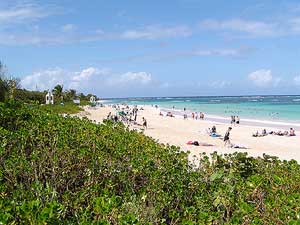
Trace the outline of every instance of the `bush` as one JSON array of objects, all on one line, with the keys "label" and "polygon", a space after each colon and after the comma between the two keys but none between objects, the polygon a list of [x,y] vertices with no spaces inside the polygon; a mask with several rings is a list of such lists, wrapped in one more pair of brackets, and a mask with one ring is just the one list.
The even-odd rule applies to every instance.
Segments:
[{"label": "bush", "polygon": [[300,213],[300,165],[295,161],[281,161],[276,158],[267,156],[260,158],[247,157],[246,153],[235,153],[223,156],[213,153],[211,158],[201,153],[200,166],[189,164],[186,153],[181,152],[178,147],[159,144],[151,138],[135,131],[129,131],[122,124],[109,122],[99,125],[93,124],[89,120],[69,117],[64,118],[56,114],[28,106],[1,104],[0,112],[0,223],[45,224],[89,224],[93,223],[104,224],[298,224]]},{"label": "bush", "polygon": [[36,91],[31,91],[24,89],[16,89],[15,92],[15,100],[28,103],[33,103],[44,104],[45,102],[45,97],[47,93],[46,91],[42,92]]},{"label": "bush", "polygon": [[79,105],[75,104],[72,102],[68,102],[64,104],[52,104],[54,105],[48,104],[50,105],[44,105],[40,106],[41,109],[47,111],[51,113],[60,114],[66,113],[67,114],[75,114],[83,110]]}]

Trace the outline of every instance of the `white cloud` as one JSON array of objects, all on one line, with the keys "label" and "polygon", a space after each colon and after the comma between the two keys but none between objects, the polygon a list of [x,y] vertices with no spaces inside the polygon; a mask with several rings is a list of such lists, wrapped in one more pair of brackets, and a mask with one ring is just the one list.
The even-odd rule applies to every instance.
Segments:
[{"label": "white cloud", "polygon": [[191,32],[189,28],[185,26],[164,27],[160,26],[146,26],[145,28],[137,30],[136,29],[117,32],[106,32],[101,29],[97,29],[93,31],[83,32],[77,29],[77,27],[73,24],[66,24],[61,26],[59,30],[55,30],[50,32],[39,29],[34,29],[26,31],[16,31],[4,32],[0,33],[0,44],[7,45],[30,45],[53,44],[65,44],[83,42],[89,42],[111,40],[127,40],[146,39],[151,40],[168,38],[185,37],[190,36]]},{"label": "white cloud", "polygon": [[60,68],[56,68],[52,69],[42,71],[36,72],[32,74],[24,77],[21,81],[21,86],[27,89],[34,90],[38,89],[39,90],[46,90],[51,89],[57,84],[65,84],[66,82],[69,78],[70,74]]},{"label": "white cloud", "polygon": [[128,72],[121,74],[116,74],[107,69],[101,69],[93,67],[89,67],[80,71],[68,71],[61,68],[57,68],[51,69],[35,72],[32,74],[24,77],[21,81],[21,87],[32,90],[45,90],[52,89],[55,85],[60,84],[64,85],[64,89],[75,89],[81,92],[96,92],[114,93],[114,90],[122,89],[124,91],[140,90],[153,84],[153,80],[151,74],[144,72]]},{"label": "white cloud", "polygon": [[267,87],[271,86],[275,87],[279,85],[282,80],[282,79],[278,77],[274,77],[271,70],[262,69],[251,73],[248,75],[248,79],[252,81],[256,86],[261,87]]},{"label": "white cloud", "polygon": [[149,74],[145,72],[128,72],[120,76],[120,82],[124,83],[131,82],[139,82],[143,84],[147,84],[147,83],[151,82],[152,78],[151,74]]},{"label": "white cloud", "polygon": [[168,38],[183,37],[187,37],[191,35],[192,33],[189,27],[185,26],[161,27],[163,26],[148,26],[146,27],[141,29],[135,30],[137,29],[128,30],[124,31],[120,36],[121,39],[153,39]]},{"label": "white cloud", "polygon": [[200,28],[205,29],[211,30],[215,30],[221,32],[229,32],[226,34],[227,36],[230,31],[232,36],[243,37],[241,34],[247,34],[247,37],[278,37],[285,36],[300,35],[300,17],[296,15],[288,15],[286,16],[275,19],[271,22],[262,21],[254,20],[247,20],[239,18],[235,18],[231,19],[223,20],[207,19],[200,22]]},{"label": "white cloud", "polygon": [[212,20],[205,20],[199,23],[201,28],[216,30],[229,30],[233,31],[244,32],[254,36],[271,36],[275,34],[276,34],[276,25],[271,23],[268,23],[260,21],[248,20],[238,19],[222,20],[224,21],[210,19]]},{"label": "white cloud", "polygon": [[240,56],[242,53],[241,49],[212,49],[208,50],[197,50],[193,52],[194,55],[199,56]]},{"label": "white cloud", "polygon": [[62,26],[61,29],[62,31],[67,32],[73,31],[77,29],[77,26],[73,24],[66,24]]},{"label": "white cloud", "polygon": [[0,9],[0,24],[6,24],[23,23],[27,21],[31,21],[40,19],[48,16],[52,14],[53,13],[52,8],[53,7],[42,7],[38,5],[28,2],[21,2],[12,7],[4,9]]},{"label": "white cloud", "polygon": [[227,48],[221,49],[223,48],[217,49],[195,49],[184,51],[178,51],[168,52],[156,54],[151,54],[139,55],[129,56],[121,58],[103,59],[98,60],[97,62],[102,63],[107,63],[105,62],[114,63],[124,62],[145,61],[159,61],[170,60],[179,58],[198,57],[208,57],[212,56],[227,57],[234,57],[238,58],[241,57],[245,57],[252,53],[252,52],[256,50],[257,49],[247,46],[243,46],[239,48]]}]

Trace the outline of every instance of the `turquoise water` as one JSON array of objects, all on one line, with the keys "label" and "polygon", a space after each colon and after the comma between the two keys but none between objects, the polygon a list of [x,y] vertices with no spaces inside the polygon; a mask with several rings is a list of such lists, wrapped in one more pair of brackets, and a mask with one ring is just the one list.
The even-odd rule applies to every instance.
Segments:
[{"label": "turquoise water", "polygon": [[203,112],[207,114],[228,117],[231,115],[239,115],[240,117],[252,119],[262,119],[276,121],[287,121],[300,122],[300,96],[234,96],[230,97],[166,97],[140,98],[112,99],[106,101],[109,103],[124,103],[132,105],[157,105],[163,108],[171,109],[174,105],[175,109],[182,110],[185,108],[190,111]]}]

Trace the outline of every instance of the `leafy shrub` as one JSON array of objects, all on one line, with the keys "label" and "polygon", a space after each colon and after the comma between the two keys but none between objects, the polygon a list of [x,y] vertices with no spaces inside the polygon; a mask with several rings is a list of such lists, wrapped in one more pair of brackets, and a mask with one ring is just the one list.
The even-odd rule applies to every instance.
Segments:
[{"label": "leafy shrub", "polygon": [[129,131],[122,124],[107,122],[100,125],[93,124],[89,120],[69,117],[65,118],[50,112],[34,107],[18,105],[2,105],[0,111],[0,223],[35,224],[89,224],[93,223],[100,224],[298,224],[300,214],[300,165],[295,161],[281,161],[274,157],[266,156],[259,158],[248,157],[246,153],[235,153],[222,156],[215,153],[209,157],[202,153],[199,165],[193,165],[188,162],[186,153],[181,152],[178,147],[159,144],[153,139],[135,131]]},{"label": "leafy shrub", "polygon": [[[43,110],[54,113],[59,114],[67,113],[68,114],[74,114],[79,112],[83,110],[79,105],[75,104],[72,102],[68,102],[62,105],[60,104],[53,104],[55,105],[48,104],[50,105],[44,105],[40,106]],[[84,105],[83,103],[82,105]]]},{"label": "leafy shrub", "polygon": [[42,92],[36,91],[31,91],[24,89],[16,89],[15,92],[15,100],[24,102],[29,103],[33,103],[44,104],[45,102],[45,97],[47,92],[46,91]]}]

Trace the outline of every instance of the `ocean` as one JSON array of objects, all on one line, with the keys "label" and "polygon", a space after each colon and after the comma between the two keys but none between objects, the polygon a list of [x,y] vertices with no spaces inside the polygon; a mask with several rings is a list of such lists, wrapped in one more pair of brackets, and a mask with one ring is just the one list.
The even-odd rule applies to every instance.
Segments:
[{"label": "ocean", "polygon": [[213,116],[218,116],[226,118],[230,117],[232,115],[237,115],[241,118],[279,122],[300,123],[300,96],[208,96],[206,97],[161,97],[133,98],[111,99],[107,99],[105,103],[112,104],[123,103],[131,105],[157,105],[165,111],[173,109],[173,105],[176,112],[182,113],[185,107],[189,112],[203,112],[206,114]]}]

